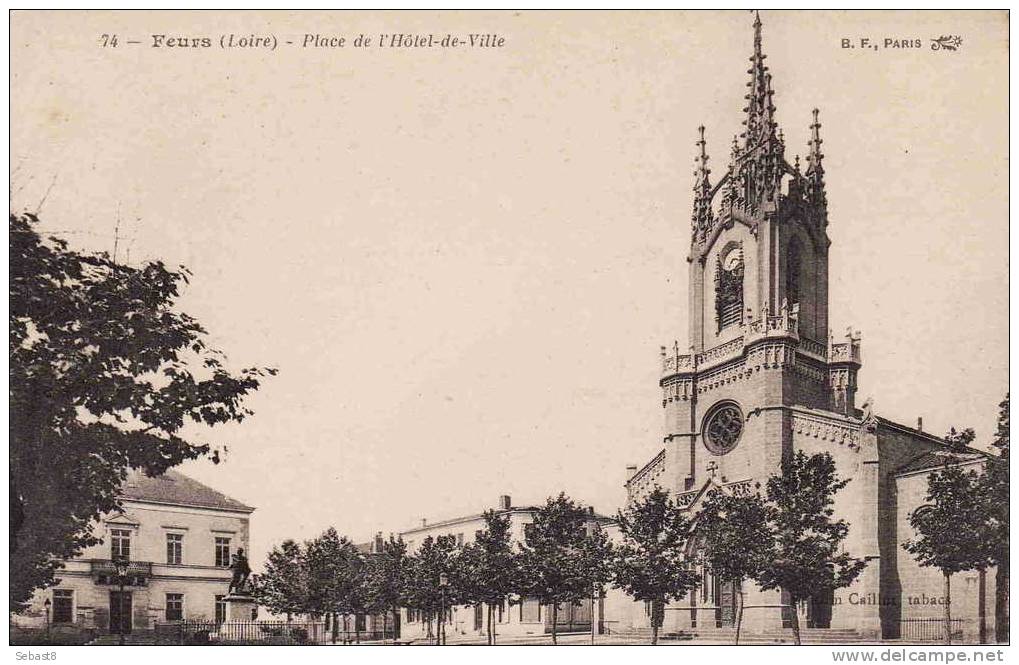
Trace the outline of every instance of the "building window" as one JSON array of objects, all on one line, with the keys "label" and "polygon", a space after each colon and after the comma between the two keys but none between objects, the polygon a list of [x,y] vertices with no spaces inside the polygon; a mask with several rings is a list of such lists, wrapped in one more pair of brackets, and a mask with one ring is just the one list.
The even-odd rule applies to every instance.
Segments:
[{"label": "building window", "polygon": [[366,630],[366,614],[357,614],[355,618],[355,631],[361,632]]},{"label": "building window", "polygon": [[54,589],[53,593],[52,606],[52,623],[73,623],[73,590]]},{"label": "building window", "polygon": [[165,616],[167,621],[179,621],[183,620],[184,595],[179,593],[167,593],[165,597],[166,598],[165,607]]},{"label": "building window", "polygon": [[168,533],[166,547],[167,556],[166,563],[173,565],[179,565],[183,563],[183,534],[172,533]]},{"label": "building window", "polygon": [[800,244],[798,240],[794,238],[789,247],[787,256],[786,279],[786,298],[789,305],[797,304],[800,300],[800,278],[802,261],[801,256]]},{"label": "building window", "polygon": [[729,326],[742,323],[743,309],[743,289],[744,267],[742,248],[736,247],[727,253],[724,258],[720,258],[716,267],[715,283],[716,307],[716,319],[719,331]]},{"label": "building window", "polygon": [[226,537],[215,537],[215,565],[218,567],[228,567],[231,565],[230,556],[231,554],[230,549],[231,539]]},{"label": "building window", "polygon": [[111,559],[116,560],[121,559],[126,560],[130,560],[130,540],[131,532],[127,530],[111,529]]},{"label": "building window", "polygon": [[215,621],[218,623],[226,622],[227,606],[224,595],[215,595]]}]

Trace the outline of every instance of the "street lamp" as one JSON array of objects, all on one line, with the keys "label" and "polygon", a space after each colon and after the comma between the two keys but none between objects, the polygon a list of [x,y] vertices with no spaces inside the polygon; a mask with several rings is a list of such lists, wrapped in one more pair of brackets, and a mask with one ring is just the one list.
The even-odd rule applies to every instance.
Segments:
[{"label": "street lamp", "polygon": [[[591,625],[591,633],[590,638],[592,646],[595,645],[596,637],[596,625],[595,620],[596,602],[596,598],[600,596],[600,591],[596,580],[592,586],[592,591],[590,615]],[[594,518],[594,512],[593,507],[589,507],[589,516],[592,518],[587,521],[585,527],[587,539],[593,539],[595,535],[597,524]]]},{"label": "street lamp", "polygon": [[45,613],[46,619],[46,631],[47,639],[50,635],[51,618],[50,620],[51,600],[47,597],[44,602]]},{"label": "street lamp", "polygon": [[446,644],[445,635],[446,591],[449,583],[447,574],[444,572],[439,575],[440,599],[440,618],[437,639],[437,644]]},{"label": "street lamp", "polygon": [[124,557],[120,556],[114,560],[114,565],[118,580],[119,587],[118,604],[118,610],[119,624],[118,628],[119,636],[118,644],[122,646],[125,644],[124,629],[125,622],[124,611],[124,598],[126,579],[128,568],[128,562]]}]

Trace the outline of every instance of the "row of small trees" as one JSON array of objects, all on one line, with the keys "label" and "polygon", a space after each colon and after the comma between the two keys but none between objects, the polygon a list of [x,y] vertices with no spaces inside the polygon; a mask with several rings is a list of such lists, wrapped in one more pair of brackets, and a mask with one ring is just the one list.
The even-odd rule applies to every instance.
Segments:
[{"label": "row of small trees", "polygon": [[[979,638],[981,643],[986,641],[986,614],[983,593],[987,568],[996,567],[996,590],[995,607],[997,640],[1008,640],[1007,610],[1009,581],[1009,434],[1010,430],[1009,399],[1008,394],[999,405],[999,417],[996,435],[992,444],[998,453],[998,457],[988,459],[979,473],[971,467],[967,470],[960,466],[961,458],[946,451],[944,468],[929,474],[926,504],[910,514],[910,522],[917,535],[902,546],[916,558],[921,566],[938,568],[944,576],[944,640],[951,645],[951,579],[954,574],[972,570],[978,571],[981,594],[979,600]],[[972,429],[956,432],[953,428],[946,439],[962,452],[975,436]]]},{"label": "row of small trees", "polygon": [[[701,583],[700,566],[738,589],[747,580],[753,580],[763,589],[784,589],[794,605],[818,592],[849,585],[865,564],[841,550],[849,525],[833,518],[833,496],[849,481],[837,478],[833,460],[828,454],[809,456],[799,453],[783,461],[782,472],[768,480],[766,487],[737,497],[719,489],[708,495],[695,524],[667,493],[658,488],[617,515],[620,542],[613,544],[595,516],[562,493],[536,510],[523,538],[514,545],[509,517],[491,510],[484,515],[485,526],[471,543],[459,546],[451,536],[427,537],[416,552],[408,554],[402,540],[390,538],[377,553],[365,554],[333,529],[302,545],[288,540],[268,554],[265,571],[255,583],[259,602],[276,613],[334,615],[390,613],[402,607],[419,612],[430,628],[436,620],[435,642],[443,642],[445,607],[483,604],[487,609],[487,641],[494,645],[493,608],[532,598],[549,608],[552,643],[557,643],[558,607],[594,599],[610,584],[651,607],[651,643],[657,643],[666,604],[683,599]],[[736,637],[738,643],[743,605],[741,591]],[[800,636],[794,608],[792,616],[797,643]]]},{"label": "row of small trees", "polygon": [[301,545],[289,539],[268,554],[264,573],[256,577],[253,589],[260,603],[275,613],[325,615],[335,616],[395,613],[401,607],[419,612],[438,644],[444,642],[446,609],[456,606],[486,605],[488,642],[494,644],[493,608],[514,602],[516,598],[532,597],[553,609],[553,644],[556,640],[556,607],[590,597],[597,584],[603,586],[609,579],[607,566],[612,552],[607,535],[592,522],[592,515],[562,494],[537,511],[524,543],[515,550],[509,517],[489,510],[484,516],[485,526],[471,543],[460,546],[452,536],[426,537],[416,552],[408,554],[403,540],[390,537],[377,552],[363,553],[351,541],[331,528],[320,536]]}]

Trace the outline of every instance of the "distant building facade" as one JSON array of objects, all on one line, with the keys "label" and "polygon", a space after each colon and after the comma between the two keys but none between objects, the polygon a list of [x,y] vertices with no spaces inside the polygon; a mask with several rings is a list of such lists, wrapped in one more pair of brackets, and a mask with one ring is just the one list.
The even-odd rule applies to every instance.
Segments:
[{"label": "distant building facade", "polygon": [[[171,469],[159,477],[151,477],[132,471],[118,495],[123,511],[104,516],[95,526],[95,533],[103,542],[85,550],[80,557],[67,561],[56,575],[57,585],[35,592],[28,611],[13,620],[38,625],[45,621],[46,600],[53,627],[95,628],[102,632],[125,634],[152,629],[155,624],[185,619],[227,620],[226,597],[231,579],[231,556],[241,549],[248,551],[251,513],[255,510]],[[121,591],[113,562],[120,557],[129,561],[126,583]]]},{"label": "distant building facade", "polygon": [[[781,459],[795,452],[831,454],[841,477],[852,480],[835,498],[835,515],[851,524],[845,549],[866,561],[866,568],[852,587],[817,596],[793,609],[779,591],[764,592],[747,582],[745,621],[749,629],[788,626],[795,610],[803,627],[852,628],[867,636],[894,638],[909,630],[911,621],[942,617],[943,590],[939,571],[919,569],[900,545],[914,536],[907,515],[923,504],[932,453],[947,450],[944,440],[876,416],[869,402],[857,407],[857,376],[862,364],[860,334],[849,329],[843,340],[834,340],[829,333],[829,221],[818,112],[814,111],[805,163],[787,160],[785,140],[776,123],[771,74],[764,64],[760,18],[756,19],[742,136],[732,142],[729,164],[717,181],[711,179],[703,127],[698,145],[689,254],[689,342],[662,348],[661,386],[665,446],[643,468],[628,467],[627,500],[636,501],[656,487],[664,488],[693,515],[713,488],[734,494],[746,493],[780,471]],[[733,625],[738,590],[704,573],[701,588],[666,611],[666,630]],[[974,626],[977,588],[967,580],[953,600],[969,631]],[[647,623],[641,611],[629,619],[634,626]],[[911,603],[923,597],[934,598],[934,603]]]},{"label": "distant building facade", "polygon": [[[496,635],[513,636],[542,635],[551,632],[551,612],[536,599],[514,597],[506,604],[495,607],[493,628]],[[460,547],[475,541],[476,534],[487,527],[482,512],[461,517],[434,522],[423,520],[420,526],[402,531],[399,535],[406,544],[408,553],[414,553],[427,537],[451,536]],[[451,640],[458,636],[487,636],[487,608],[482,604],[469,607],[453,607],[448,610],[446,629],[447,638]],[[558,632],[591,631],[592,619],[604,628],[604,605],[589,600],[572,606],[560,606],[556,622]],[[513,506],[509,495],[501,495],[493,511],[510,519],[511,544],[515,548],[524,541],[526,531],[539,507],[535,506]],[[429,620],[418,611],[401,609],[401,637],[408,639],[425,639],[434,634],[436,623]],[[591,520],[608,527],[611,520],[592,511]]]}]

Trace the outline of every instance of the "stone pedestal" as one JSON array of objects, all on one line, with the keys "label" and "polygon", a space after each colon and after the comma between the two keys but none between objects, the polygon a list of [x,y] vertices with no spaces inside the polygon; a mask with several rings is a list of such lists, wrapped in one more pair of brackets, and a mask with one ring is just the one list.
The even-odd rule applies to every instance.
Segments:
[{"label": "stone pedestal", "polygon": [[253,597],[243,592],[232,592],[224,598],[227,608],[226,618],[228,622],[243,621],[253,621],[253,612],[257,607],[257,603]]}]

